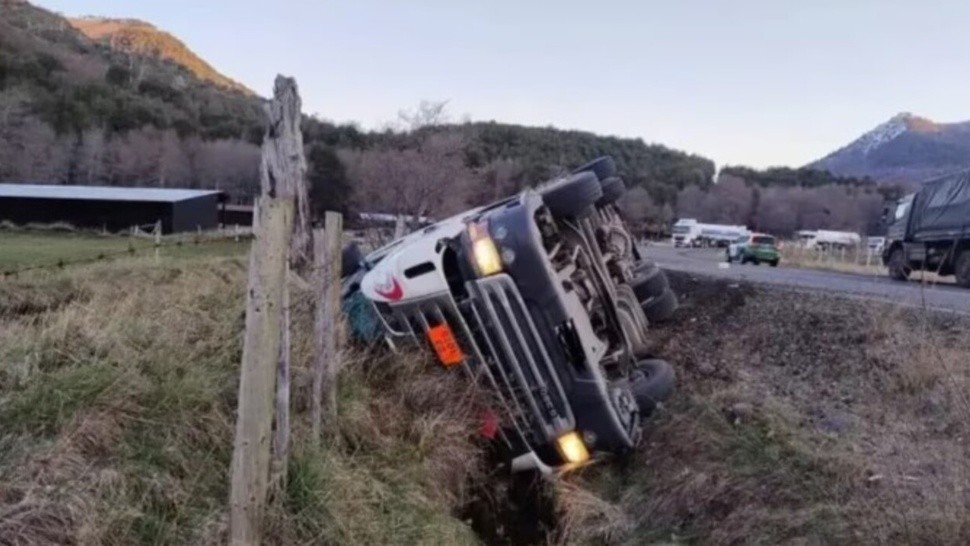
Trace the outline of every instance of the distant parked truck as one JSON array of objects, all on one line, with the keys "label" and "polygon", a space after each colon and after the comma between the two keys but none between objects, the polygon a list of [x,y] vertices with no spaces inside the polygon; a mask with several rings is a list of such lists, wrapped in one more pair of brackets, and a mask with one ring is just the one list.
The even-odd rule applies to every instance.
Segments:
[{"label": "distant parked truck", "polygon": [[924,270],[936,272],[941,275],[954,275],[961,286],[970,287],[970,171],[963,171],[927,182],[918,192],[906,196],[897,202],[890,218],[888,207],[883,218],[888,224],[886,243],[882,258],[890,276],[897,280],[907,280],[913,270]]},{"label": "distant parked truck", "polygon": [[703,246],[709,246],[721,248],[725,248],[732,243],[744,236],[749,235],[749,231],[745,226],[733,225],[701,224],[699,242]]},{"label": "distant parked truck", "polygon": [[796,233],[799,241],[804,248],[825,250],[830,249],[837,249],[855,247],[861,245],[861,236],[857,233],[840,231],[822,230],[803,230]]},{"label": "distant parked truck", "polygon": [[745,226],[710,224],[699,223],[696,219],[685,218],[677,221],[672,228],[672,244],[676,247],[690,247],[709,246],[726,247],[739,238],[749,233]]},{"label": "distant parked truck", "polygon": [[671,243],[676,247],[689,247],[694,246],[698,243],[701,232],[701,226],[696,219],[684,218],[679,220],[673,225]]}]

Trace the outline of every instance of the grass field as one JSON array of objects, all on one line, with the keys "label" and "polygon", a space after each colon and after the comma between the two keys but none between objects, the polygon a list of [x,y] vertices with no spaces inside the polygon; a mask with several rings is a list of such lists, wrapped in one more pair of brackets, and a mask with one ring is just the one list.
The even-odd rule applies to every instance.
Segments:
[{"label": "grass field", "polygon": [[[85,262],[136,257],[155,257],[154,239],[111,234],[105,235],[90,232],[72,231],[44,231],[0,229],[0,272],[32,267],[56,266],[80,261]],[[160,258],[185,258],[203,256],[214,257],[243,255],[248,249],[248,242],[244,239],[237,242],[230,238],[198,237],[194,235],[174,235],[163,238],[158,253]]]},{"label": "grass field", "polygon": [[[315,450],[306,441],[312,338],[310,297],[294,286],[293,455],[286,484],[276,493],[266,520],[266,544],[970,544],[970,460],[969,343],[965,337],[970,325],[955,318],[880,305],[677,275],[670,279],[683,305],[671,322],[651,328],[652,348],[676,366],[679,388],[647,425],[641,447],[625,458],[604,461],[529,489],[540,494],[514,496],[515,482],[491,462],[477,434],[482,397],[460,379],[414,354],[348,353],[341,372],[338,422],[328,423],[329,440]],[[245,244],[226,246],[189,246],[157,260],[150,254],[0,278],[0,544],[225,544],[229,469],[244,321]],[[36,233],[4,240],[23,266],[102,249],[99,237]]]},{"label": "grass field", "polygon": [[[243,257],[182,256],[178,259],[137,257],[0,278],[0,545],[226,544],[228,484],[242,339],[246,261]],[[474,398],[458,379],[419,357],[348,356],[340,387],[340,422],[328,424],[328,440],[320,450],[309,447],[306,438],[313,326],[308,294],[293,287],[293,446],[287,482],[275,494],[265,524],[267,544],[474,544],[472,529],[453,516],[467,500],[468,486],[482,470],[474,437]],[[44,236],[18,240],[55,243],[54,248],[74,250],[79,238]]]}]

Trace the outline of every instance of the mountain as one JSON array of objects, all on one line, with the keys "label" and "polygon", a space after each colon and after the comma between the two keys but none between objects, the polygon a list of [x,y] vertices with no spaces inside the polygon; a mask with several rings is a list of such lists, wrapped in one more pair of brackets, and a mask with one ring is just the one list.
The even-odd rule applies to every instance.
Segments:
[{"label": "mountain", "polygon": [[173,62],[183,67],[200,79],[223,87],[251,95],[255,94],[241,84],[220,73],[192,51],[181,41],[167,32],[158,29],[149,23],[133,19],[116,19],[93,17],[67,19],[69,23],[89,38],[97,42],[109,45],[113,49],[134,55],[156,58]]},{"label": "mountain", "polygon": [[24,117],[38,118],[60,135],[98,129],[115,135],[147,126],[162,130],[174,129],[183,137],[257,139],[261,136],[263,115],[258,97],[228,84],[213,83],[215,71],[209,68],[208,77],[195,75],[206,64],[168,35],[138,31],[143,38],[124,38],[133,35],[123,32],[112,34],[112,30],[135,26],[92,22],[89,31],[99,33],[106,42],[92,40],[60,15],[19,0],[0,0],[0,101],[7,116],[17,110]]},{"label": "mountain", "polygon": [[812,168],[827,170],[836,175],[859,177],[869,177],[886,182],[912,182],[921,181],[956,170],[970,168],[970,121],[954,123],[940,123],[909,113],[900,113],[842,148],[809,165]]},{"label": "mountain", "polygon": [[[174,37],[142,21],[90,18],[71,20],[21,0],[0,0],[0,180],[43,183],[216,188],[227,191],[235,201],[250,202],[258,187],[259,143],[265,130],[261,99],[221,74]],[[351,197],[362,207],[377,206],[363,198],[362,181],[347,159],[373,166],[402,165],[402,171],[433,166],[455,170],[450,193],[468,195],[472,205],[558,175],[598,155],[611,154],[629,187],[642,187],[656,203],[673,205],[679,191],[687,186],[710,187],[716,167],[711,160],[637,139],[610,137],[587,132],[489,122],[448,124],[440,121],[404,132],[366,130],[307,117],[302,125],[311,163],[311,177],[327,205],[345,210]],[[389,184],[382,174],[369,181],[382,187]]]}]

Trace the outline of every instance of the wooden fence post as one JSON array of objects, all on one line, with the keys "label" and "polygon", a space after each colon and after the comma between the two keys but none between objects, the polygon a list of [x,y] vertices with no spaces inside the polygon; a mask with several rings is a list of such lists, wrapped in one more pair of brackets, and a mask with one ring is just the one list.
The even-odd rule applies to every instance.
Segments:
[{"label": "wooden fence post", "polygon": [[319,445],[321,424],[325,413],[329,417],[335,416],[337,409],[337,380],[340,363],[339,345],[341,284],[340,276],[342,265],[342,217],[340,213],[328,211],[325,216],[325,228],[322,235],[318,232],[315,237],[315,262],[318,273],[315,326],[315,359],[313,373],[313,387],[311,423],[312,445]]},{"label": "wooden fence post", "polygon": [[274,375],[282,341],[280,313],[282,308],[287,252],[293,217],[293,202],[287,199],[269,199],[260,203],[260,231],[255,236],[250,256],[245,332],[239,390],[239,405],[233,455],[230,501],[230,543],[234,545],[259,544],[260,522],[265,501],[269,473],[271,428],[273,419]]},{"label": "wooden fence post", "polygon": [[[286,476],[289,438],[290,358],[290,319],[288,278],[290,267],[305,268],[312,259],[311,234],[309,230],[309,209],[305,176],[306,168],[301,131],[301,103],[294,79],[278,76],[275,83],[274,98],[267,106],[268,123],[261,152],[260,175],[262,197],[257,200],[253,219],[255,241],[252,245],[242,370],[230,494],[230,544],[259,544],[261,519],[269,485],[281,488]],[[275,434],[272,425],[275,414]]]}]

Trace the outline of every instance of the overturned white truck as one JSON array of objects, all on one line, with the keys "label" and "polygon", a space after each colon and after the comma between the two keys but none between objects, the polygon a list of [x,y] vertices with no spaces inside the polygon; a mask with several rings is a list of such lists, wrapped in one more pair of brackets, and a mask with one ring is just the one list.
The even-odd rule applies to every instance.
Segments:
[{"label": "overturned white truck", "polygon": [[598,453],[623,453],[633,448],[640,438],[642,420],[670,393],[675,381],[673,367],[649,354],[649,324],[669,318],[678,305],[664,273],[641,255],[614,204],[626,189],[609,156],[580,167],[570,175],[482,208],[471,210],[402,238],[368,256],[354,260],[344,280],[344,294],[354,327],[360,337],[385,337],[395,343],[412,339],[428,345],[445,367],[461,369],[497,394],[491,418],[497,419],[500,442],[508,449],[513,469],[537,468],[543,471],[582,464]]}]

